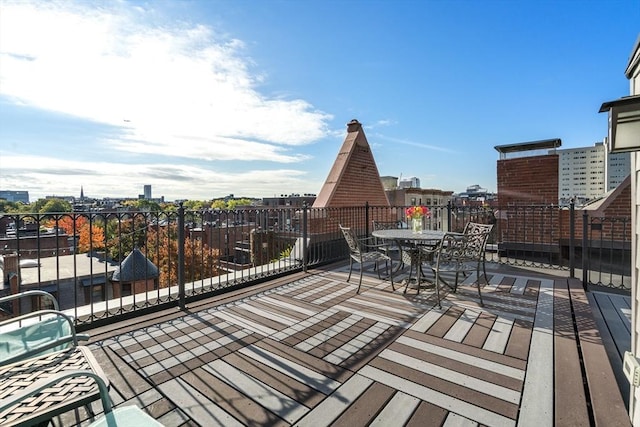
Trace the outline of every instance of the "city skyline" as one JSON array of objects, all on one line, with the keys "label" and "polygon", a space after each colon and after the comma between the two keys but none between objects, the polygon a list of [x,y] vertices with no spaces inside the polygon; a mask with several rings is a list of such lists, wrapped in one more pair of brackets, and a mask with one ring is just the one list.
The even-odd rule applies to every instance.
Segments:
[{"label": "city skyline", "polygon": [[623,73],[638,32],[640,6],[634,1],[551,2],[323,1],[204,1],[36,2],[4,0],[0,2],[0,189],[28,191],[32,201],[49,195],[77,195],[81,186],[90,197],[137,197],[145,184],[153,185],[153,193],[169,200],[184,199],[207,200],[231,194],[253,197],[319,192],[346,136],[346,123],[357,118],[363,125],[381,176],[418,177],[424,187],[460,193],[474,183],[496,192],[496,145],[550,138],[562,138],[562,148],[590,146],[607,135],[607,116],[597,112],[601,103],[628,94],[628,83]]}]

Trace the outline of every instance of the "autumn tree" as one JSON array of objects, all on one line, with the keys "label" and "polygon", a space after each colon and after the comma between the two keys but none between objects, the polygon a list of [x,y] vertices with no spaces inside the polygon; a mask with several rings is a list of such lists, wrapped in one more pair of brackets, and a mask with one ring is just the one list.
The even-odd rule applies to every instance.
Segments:
[{"label": "autumn tree", "polygon": [[[160,287],[166,287],[177,284],[178,257],[177,225],[150,227],[147,234],[147,244],[144,250],[147,257],[158,267],[160,274],[159,281]],[[219,257],[219,251],[211,248],[198,239],[185,238],[184,253],[184,261],[185,281],[195,281],[219,275],[217,261]]]},{"label": "autumn tree", "polygon": [[84,253],[93,250],[103,250],[105,246],[104,221],[95,218],[91,221],[84,215],[68,214],[70,215],[64,215],[56,219],[50,219],[43,224],[48,227],[57,227],[62,229],[68,236],[78,236],[78,253]]},{"label": "autumn tree", "polygon": [[128,217],[116,217],[112,218],[107,221],[106,229],[107,251],[110,257],[115,260],[121,260],[136,247],[145,247],[147,236],[146,238],[147,229],[150,224],[144,215],[135,215]]}]

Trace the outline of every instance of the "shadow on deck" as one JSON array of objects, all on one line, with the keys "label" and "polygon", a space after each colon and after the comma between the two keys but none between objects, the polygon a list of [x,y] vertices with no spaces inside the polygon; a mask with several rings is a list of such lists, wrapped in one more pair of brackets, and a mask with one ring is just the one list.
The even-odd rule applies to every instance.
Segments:
[{"label": "shadow on deck", "polygon": [[[92,330],[90,347],[111,382],[111,396],[116,404],[137,404],[167,426],[250,426],[395,425],[417,426],[449,424],[499,426],[528,425],[631,425],[585,292],[577,280],[488,264],[489,285],[483,288],[484,308],[478,305],[475,277],[469,276],[456,294],[443,292],[442,309],[436,309],[433,290],[403,293],[403,288],[392,291],[389,281],[379,280],[374,272],[366,271],[362,292],[356,296],[357,275],[347,284],[348,265],[341,264],[292,275],[190,304],[186,311],[173,309]],[[73,425],[90,417],[85,410],[67,414],[53,421],[57,425]]]}]

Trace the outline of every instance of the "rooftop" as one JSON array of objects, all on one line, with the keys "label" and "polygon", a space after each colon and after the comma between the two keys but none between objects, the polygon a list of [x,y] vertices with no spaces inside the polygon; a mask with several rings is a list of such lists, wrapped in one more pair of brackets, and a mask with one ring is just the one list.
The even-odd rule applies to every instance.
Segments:
[{"label": "rooftop", "polygon": [[495,146],[494,148],[501,154],[508,153],[523,151],[535,150],[548,149],[553,149],[561,146],[561,138],[555,138],[553,139],[549,139],[525,142]]}]

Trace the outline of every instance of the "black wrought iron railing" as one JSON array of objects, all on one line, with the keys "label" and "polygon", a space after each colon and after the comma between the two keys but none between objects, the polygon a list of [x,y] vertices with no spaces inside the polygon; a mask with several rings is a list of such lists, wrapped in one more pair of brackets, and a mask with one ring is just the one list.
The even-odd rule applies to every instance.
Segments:
[{"label": "black wrought iron railing", "polygon": [[[373,221],[390,221],[407,222],[406,207],[359,206],[335,208],[291,207],[187,210],[180,204],[171,209],[154,212],[77,212],[34,214],[0,214],[0,252],[4,256],[2,293],[7,294],[32,289],[41,289],[54,293],[63,309],[74,315],[80,326],[108,321],[113,316],[126,316],[172,304],[184,307],[187,301],[313,267],[347,259],[348,250],[337,224],[353,227],[362,236],[370,236]],[[631,236],[630,217],[605,218],[593,217],[572,207],[542,206],[477,207],[445,205],[428,207],[431,214],[422,218],[424,229],[462,231],[468,221],[494,224],[487,252],[488,261],[525,267],[564,270],[570,275],[582,278],[585,286],[600,286],[630,290],[631,262]]]}]

